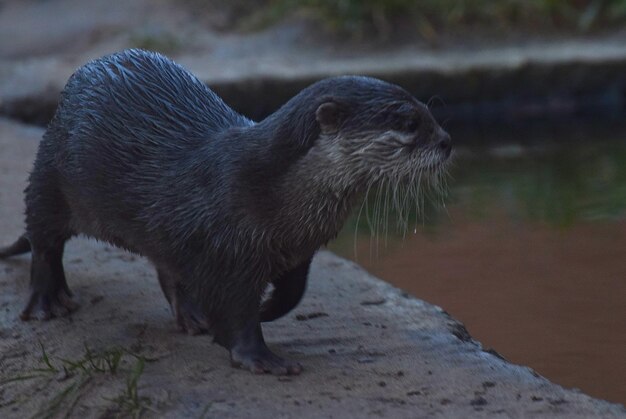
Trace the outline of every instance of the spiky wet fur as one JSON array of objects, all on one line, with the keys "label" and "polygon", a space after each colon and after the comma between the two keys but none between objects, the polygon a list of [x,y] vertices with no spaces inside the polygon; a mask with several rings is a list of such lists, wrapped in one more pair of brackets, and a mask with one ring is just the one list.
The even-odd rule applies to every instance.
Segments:
[{"label": "spiky wet fur", "polygon": [[[365,77],[340,77],[323,80],[307,88],[266,119],[257,124],[232,110],[213,92],[186,70],[159,54],[130,50],[87,63],[70,78],[62,95],[58,110],[43,138],[26,193],[27,235],[34,257],[47,274],[32,279],[34,291],[52,282],[53,293],[33,302],[44,304],[58,293],[69,293],[60,262],[64,241],[77,234],[85,234],[148,257],[157,267],[160,283],[169,302],[184,315],[178,320],[185,329],[210,329],[219,343],[232,349],[241,330],[257,335],[261,294],[270,281],[298,272],[297,280],[305,281],[312,254],[337,234],[356,201],[377,184],[388,182],[399,208],[403,208],[408,198],[398,193],[402,183],[412,192],[423,176],[436,177],[445,158],[437,142],[447,135],[439,128],[425,106],[397,86]],[[403,122],[418,115],[420,124],[414,132],[406,133]],[[277,314],[281,315],[298,302],[298,295]],[[324,114],[319,110],[330,102]]]}]

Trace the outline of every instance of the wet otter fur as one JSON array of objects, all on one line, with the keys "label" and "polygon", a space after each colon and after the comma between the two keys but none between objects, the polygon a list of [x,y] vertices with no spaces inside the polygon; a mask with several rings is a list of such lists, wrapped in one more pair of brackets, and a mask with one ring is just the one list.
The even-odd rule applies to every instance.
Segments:
[{"label": "wet otter fur", "polygon": [[[26,233],[11,246],[0,250],[0,258],[32,251],[31,296],[20,317],[24,320],[65,315],[76,308],[64,274],[62,262],[64,243],[74,235],[84,234],[145,256],[155,265],[160,284],[181,328],[190,333],[211,332],[215,341],[230,351],[232,364],[257,372],[298,374],[302,366],[274,355],[264,343],[260,322],[276,319],[295,307],[304,292],[311,259],[318,248],[336,236],[354,203],[371,185],[390,176],[414,182],[416,173],[438,173],[450,153],[450,139],[423,105],[400,87],[372,78],[347,76],[325,79],[306,88],[259,124],[235,112],[191,73],[159,54],[138,50],[129,50],[89,62],[71,76],[62,94],[58,109],[42,139],[26,191]],[[270,282],[274,287],[272,296],[262,304],[262,296]]]}]

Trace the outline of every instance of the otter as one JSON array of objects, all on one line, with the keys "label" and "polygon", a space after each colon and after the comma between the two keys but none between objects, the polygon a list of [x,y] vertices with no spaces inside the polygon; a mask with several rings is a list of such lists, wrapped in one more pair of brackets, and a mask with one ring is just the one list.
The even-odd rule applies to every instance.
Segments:
[{"label": "otter", "polygon": [[[27,231],[12,245],[0,250],[2,258],[32,251],[31,295],[20,317],[24,320],[66,315],[77,308],[64,274],[62,260],[65,242],[75,235],[83,234],[147,257],[156,267],[158,281],[181,329],[191,334],[210,332],[215,342],[229,350],[232,365],[259,373],[300,374],[302,366],[273,354],[264,341],[261,324],[283,316],[298,304],[304,292],[313,253],[336,236],[358,198],[362,197],[367,187],[389,176],[413,180],[416,173],[439,173],[451,151],[450,137],[436,122],[426,106],[398,86],[370,77],[343,76],[324,79],[306,88],[258,124],[236,112],[195,76],[161,54],[133,49],[90,61],[68,79],[55,114],[41,140],[25,194]],[[263,295],[270,283],[274,292],[263,302]]]}]

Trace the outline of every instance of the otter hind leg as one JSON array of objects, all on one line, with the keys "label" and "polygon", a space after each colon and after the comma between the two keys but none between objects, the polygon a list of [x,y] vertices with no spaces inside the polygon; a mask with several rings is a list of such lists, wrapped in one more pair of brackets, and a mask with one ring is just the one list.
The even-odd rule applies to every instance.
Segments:
[{"label": "otter hind leg", "polygon": [[186,297],[185,294],[179,291],[177,294],[176,302],[174,308],[177,324],[182,330],[190,335],[204,334],[210,331],[210,323],[208,318],[204,311],[197,306],[191,299]]},{"label": "otter hind leg", "polygon": [[20,315],[21,320],[29,320],[34,317],[41,320],[47,320],[54,317],[65,316],[76,310],[78,306],[72,299],[72,293],[67,284],[62,263],[63,250],[65,239],[45,247],[33,246],[33,253],[31,267],[31,294],[26,306]]},{"label": "otter hind leg", "polygon": [[[56,172],[50,168],[50,163],[42,155],[43,141],[32,173],[30,177],[30,183],[26,190],[26,232],[32,253],[30,286],[31,294],[27,304],[19,317],[23,320],[28,320],[34,317],[45,320],[55,317],[67,315],[79,307],[72,299],[72,293],[67,284],[62,261],[65,243],[73,234],[70,226],[71,212],[64,195],[58,187]],[[27,246],[22,242],[19,249],[13,250],[24,250]]]},{"label": "otter hind leg", "polygon": [[172,273],[165,269],[161,268],[157,268],[157,274],[160,286],[174,313],[178,325],[181,330],[191,335],[196,335],[205,333],[209,331],[210,324],[207,315],[197,305],[192,299],[188,298],[181,286],[177,275]]},{"label": "otter hind leg", "polygon": [[310,265],[312,259],[310,258],[290,271],[285,273],[273,281],[274,288],[272,294],[269,299],[264,302],[261,308],[260,317],[261,322],[269,322],[277,319],[283,316],[297,306],[305,292]]},{"label": "otter hind leg", "polygon": [[12,245],[6,247],[0,248],[0,259],[3,259],[9,257],[26,253],[31,251],[31,246],[29,241],[25,235],[21,235]]}]

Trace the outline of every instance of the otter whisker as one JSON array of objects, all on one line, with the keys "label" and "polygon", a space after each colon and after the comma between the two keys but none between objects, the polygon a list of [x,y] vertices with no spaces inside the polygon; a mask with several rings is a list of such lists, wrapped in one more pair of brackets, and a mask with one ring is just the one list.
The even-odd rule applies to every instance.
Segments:
[{"label": "otter whisker", "polygon": [[411,174],[411,179],[409,180],[409,184],[404,188],[402,201],[397,204],[401,207],[402,217],[401,222],[399,225],[405,236],[408,225],[410,214],[410,205],[408,205],[411,199],[415,185],[413,184],[414,180],[413,176]]},{"label": "otter whisker", "polygon": [[388,241],[388,232],[389,228],[388,224],[389,214],[389,195],[391,187],[390,180],[387,178],[385,188],[384,207],[384,221],[383,219],[384,225],[384,245],[387,249]]},{"label": "otter whisker", "polygon": [[376,218],[377,226],[375,243],[376,257],[377,259],[379,256],[379,245],[380,237],[383,232],[384,228],[382,224],[384,220],[383,211],[384,204],[383,199],[384,181],[383,184],[379,185],[377,189],[376,202]]},{"label": "otter whisker", "polygon": [[[412,201],[418,196],[419,192],[419,179],[417,176],[417,169],[413,169],[410,173],[410,182],[408,186],[407,190],[405,194],[403,205],[406,209],[406,217],[403,228],[404,236],[406,236],[406,232],[410,221],[409,219],[412,205]],[[416,206],[415,212],[417,218],[419,210]]]},{"label": "otter whisker", "polygon": [[427,101],[426,106],[429,109],[435,100],[439,101],[440,104],[445,107],[446,105],[446,104],[442,97],[438,95],[434,95]]},{"label": "otter whisker", "polygon": [[369,194],[373,184],[374,183],[370,182],[367,188],[365,196],[364,201],[366,208],[365,215],[366,213],[366,219],[370,232],[370,236],[373,236],[374,232],[374,228],[370,217],[369,200]]},{"label": "otter whisker", "polygon": [[355,260],[358,260],[357,249],[357,242],[359,226],[362,213],[367,201],[367,197],[369,193],[369,189],[370,187],[368,186],[365,198],[364,198],[359,210],[356,220],[355,228],[354,233],[354,254]]},{"label": "otter whisker", "polygon": [[378,215],[378,204],[379,202],[378,197],[380,192],[380,188],[381,187],[377,186],[375,192],[374,197],[373,214],[372,214],[374,221],[374,234],[370,240],[370,258],[372,258],[374,249],[375,248],[378,236],[378,222],[379,224]]}]

